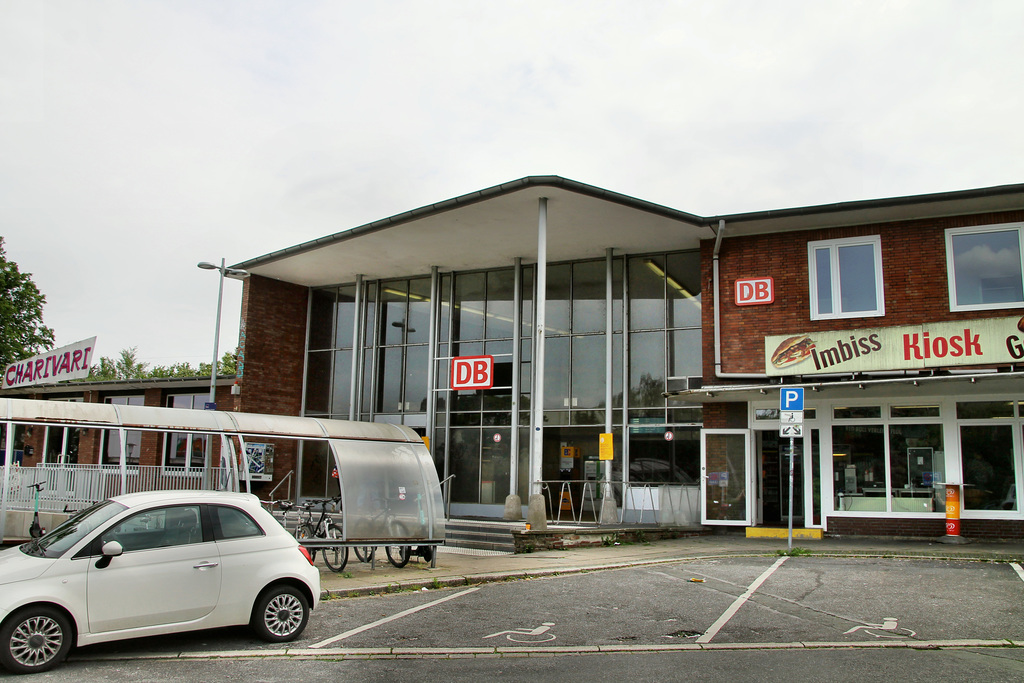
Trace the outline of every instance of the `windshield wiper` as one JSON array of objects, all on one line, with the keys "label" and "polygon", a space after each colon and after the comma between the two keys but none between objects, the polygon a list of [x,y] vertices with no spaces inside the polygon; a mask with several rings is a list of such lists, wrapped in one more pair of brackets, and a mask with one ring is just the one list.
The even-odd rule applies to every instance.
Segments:
[{"label": "windshield wiper", "polygon": [[45,556],[44,552],[39,545],[38,539],[34,539],[26,543],[18,548],[24,553],[31,556],[43,557]]}]

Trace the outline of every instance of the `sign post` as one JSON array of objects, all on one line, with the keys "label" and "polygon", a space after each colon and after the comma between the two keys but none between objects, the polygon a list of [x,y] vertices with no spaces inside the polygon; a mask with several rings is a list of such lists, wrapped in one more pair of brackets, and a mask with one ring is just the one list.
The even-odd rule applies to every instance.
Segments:
[{"label": "sign post", "polygon": [[792,551],[793,531],[794,473],[795,437],[802,435],[802,428],[804,404],[804,390],[802,387],[783,388],[780,393],[780,435],[789,437],[789,490],[788,503],[789,507],[788,522],[788,549]]}]

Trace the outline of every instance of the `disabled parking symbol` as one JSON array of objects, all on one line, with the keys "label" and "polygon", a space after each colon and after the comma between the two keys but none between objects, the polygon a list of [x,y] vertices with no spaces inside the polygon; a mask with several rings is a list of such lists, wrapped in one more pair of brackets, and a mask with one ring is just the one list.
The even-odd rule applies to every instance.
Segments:
[{"label": "disabled parking symbol", "polygon": [[916,632],[906,628],[900,628],[898,625],[898,619],[894,617],[886,617],[881,624],[865,624],[853,627],[843,634],[850,634],[858,631],[862,631],[877,638],[901,638],[908,637],[912,638],[916,636]]},{"label": "disabled parking symbol", "polygon": [[556,637],[553,633],[549,633],[550,628],[554,626],[554,622],[545,622],[540,626],[533,629],[522,628],[503,631],[484,636],[484,639],[494,638],[500,636],[505,635],[507,640],[518,643],[540,643],[553,641]]}]

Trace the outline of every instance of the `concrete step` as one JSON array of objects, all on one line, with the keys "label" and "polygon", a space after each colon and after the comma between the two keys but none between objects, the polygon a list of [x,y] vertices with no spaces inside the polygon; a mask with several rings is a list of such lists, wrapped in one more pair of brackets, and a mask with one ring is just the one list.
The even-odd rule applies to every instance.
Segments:
[{"label": "concrete step", "polygon": [[514,553],[515,547],[512,532],[515,525],[507,523],[460,519],[448,519],[446,526],[446,546],[453,547]]}]

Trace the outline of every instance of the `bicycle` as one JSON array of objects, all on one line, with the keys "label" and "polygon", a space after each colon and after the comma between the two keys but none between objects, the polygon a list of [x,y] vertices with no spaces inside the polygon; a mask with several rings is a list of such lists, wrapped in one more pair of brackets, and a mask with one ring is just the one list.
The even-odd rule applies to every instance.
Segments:
[{"label": "bicycle", "polygon": [[[358,526],[364,530],[368,528],[375,529],[383,527],[388,530],[388,537],[395,539],[408,538],[409,533],[405,524],[397,520],[389,502],[385,500],[384,505],[377,513],[361,522]],[[411,546],[385,545],[385,551],[389,562],[396,568],[402,568],[407,565],[412,554]],[[354,548],[357,559],[363,562],[371,562],[375,556],[376,546],[358,546]]]},{"label": "bicycle", "polygon": [[[341,500],[341,496],[329,499],[311,499],[299,505],[300,513],[300,520],[295,531],[295,536],[300,542],[304,539],[323,539],[340,540],[343,536],[342,528],[334,522],[332,517],[328,513],[328,506],[334,507]],[[317,551],[321,549],[324,562],[330,570],[336,573],[341,573],[346,565],[348,560],[349,550],[347,546],[340,545],[310,549],[310,555],[315,560]],[[313,516],[314,510],[319,507],[320,513],[319,519],[313,524]],[[279,504],[282,510],[286,511],[293,506]]]}]

